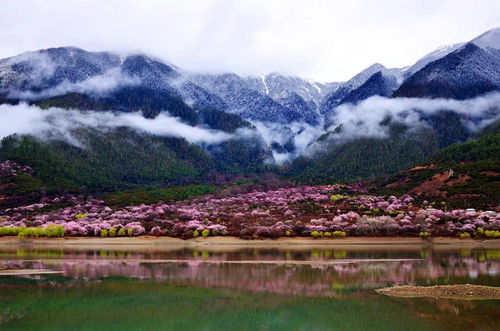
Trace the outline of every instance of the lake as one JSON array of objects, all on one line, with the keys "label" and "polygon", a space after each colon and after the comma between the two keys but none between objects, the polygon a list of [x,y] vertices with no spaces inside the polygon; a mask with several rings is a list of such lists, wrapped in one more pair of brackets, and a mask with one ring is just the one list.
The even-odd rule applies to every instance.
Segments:
[{"label": "lake", "polygon": [[500,300],[462,300],[423,298],[396,298],[377,294],[374,289],[394,285],[477,284],[499,286],[500,282],[500,249],[426,246],[417,247],[385,246],[365,248],[361,245],[342,248],[313,249],[308,247],[256,248],[213,247],[191,249],[174,247],[93,249],[50,249],[23,247],[1,248],[0,254],[0,307],[0,329],[17,330],[243,330],[499,330]]}]

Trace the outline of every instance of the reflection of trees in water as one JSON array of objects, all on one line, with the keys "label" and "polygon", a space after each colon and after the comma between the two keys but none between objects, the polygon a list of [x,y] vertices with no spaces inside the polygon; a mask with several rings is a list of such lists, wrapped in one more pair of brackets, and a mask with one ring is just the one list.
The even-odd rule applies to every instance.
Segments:
[{"label": "reflection of trees in water", "polygon": [[[24,260],[15,261],[7,258],[5,254],[0,258],[0,269],[50,269],[63,271],[64,275],[79,279],[95,279],[119,276],[135,278],[163,280],[196,286],[233,288],[251,291],[313,296],[350,295],[365,293],[365,290],[389,285],[451,283],[495,283],[500,265],[497,251],[485,250],[477,250],[450,252],[437,252],[427,249],[423,252],[356,252],[340,249],[334,250],[317,250],[296,252],[290,251],[265,251],[246,250],[242,252],[228,252],[220,253],[201,250],[187,250],[165,253],[158,252],[144,253],[101,251],[51,253],[50,251],[25,251],[17,255]],[[241,260],[286,260],[339,261],[356,258],[392,258],[404,256],[413,258],[423,256],[422,260],[412,261],[382,262],[370,262],[324,265],[236,264],[223,263],[224,260],[236,261]],[[147,263],[148,260],[174,259],[185,260],[173,263]],[[208,260],[212,263],[203,263]]]}]

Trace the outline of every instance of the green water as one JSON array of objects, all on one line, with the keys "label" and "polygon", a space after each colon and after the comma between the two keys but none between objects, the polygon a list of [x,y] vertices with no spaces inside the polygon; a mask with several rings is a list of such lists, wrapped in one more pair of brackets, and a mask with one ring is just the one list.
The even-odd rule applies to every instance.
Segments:
[{"label": "green water", "polygon": [[[244,250],[217,252],[184,250],[164,251],[59,251],[15,249],[0,252],[0,269],[47,269],[63,272],[59,274],[23,276],[0,276],[0,329],[7,330],[318,330],[499,330],[500,302],[496,300],[466,301],[428,298],[406,299],[382,296],[374,292],[375,288],[404,284],[441,284],[472,283],[499,286],[499,250],[461,250],[435,251],[428,248],[424,250],[313,250],[290,251]],[[331,264],[293,264],[294,261],[336,262]],[[257,261],[289,261],[289,264],[277,263],[262,264]]]}]

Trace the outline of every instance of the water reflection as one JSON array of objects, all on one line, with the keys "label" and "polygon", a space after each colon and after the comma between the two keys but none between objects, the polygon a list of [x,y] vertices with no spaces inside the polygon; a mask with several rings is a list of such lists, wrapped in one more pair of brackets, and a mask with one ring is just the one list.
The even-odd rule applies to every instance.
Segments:
[{"label": "water reflection", "polygon": [[78,250],[43,250],[21,249],[0,252],[0,269],[45,269],[61,271],[63,275],[77,281],[92,281],[112,277],[162,280],[175,284],[212,288],[240,289],[244,291],[307,296],[359,297],[371,293],[372,289],[392,285],[417,284],[423,285],[468,283],[490,285],[498,285],[500,262],[500,249],[467,249],[445,250],[426,247],[421,249],[403,250],[385,249],[371,250],[349,249],[307,250],[279,250],[249,249],[222,251],[196,250],[146,251]]}]

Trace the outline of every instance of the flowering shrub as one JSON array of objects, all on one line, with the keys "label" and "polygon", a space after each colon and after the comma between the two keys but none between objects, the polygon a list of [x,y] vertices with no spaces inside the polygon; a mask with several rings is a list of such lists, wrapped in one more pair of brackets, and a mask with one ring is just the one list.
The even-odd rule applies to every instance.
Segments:
[{"label": "flowering shrub", "polygon": [[162,233],[161,228],[158,226],[156,226],[151,229],[150,234],[154,236],[160,236]]},{"label": "flowering shrub", "polygon": [[[47,199],[40,203],[5,210],[0,213],[0,236],[19,234],[21,228],[39,228],[58,227],[67,236],[97,236],[108,237],[150,234],[157,236],[165,235],[187,239],[199,236],[220,236],[231,235],[246,238],[275,238],[287,236],[308,236],[316,238],[341,238],[345,236],[425,236],[420,233],[431,233],[435,236],[459,236],[463,233],[479,238],[496,239],[500,230],[500,215],[494,211],[458,210],[446,210],[446,205],[436,204],[445,210],[438,209],[431,202],[418,207],[411,196],[405,195],[400,197],[368,195],[362,187],[352,186],[332,185],[328,186],[304,186],[266,191],[255,191],[222,197],[208,196],[189,200],[111,208],[99,199],[87,200],[83,197],[73,196],[63,196]],[[70,202],[71,206],[51,209],[55,204]],[[36,230],[24,230],[25,235],[35,235]],[[346,189],[357,194],[343,194]]]},{"label": "flowering shrub", "polygon": [[27,166],[21,165],[14,161],[10,160],[6,160],[6,161],[0,163],[0,177],[17,176],[23,174],[32,174],[33,172],[32,168],[31,168]]}]

